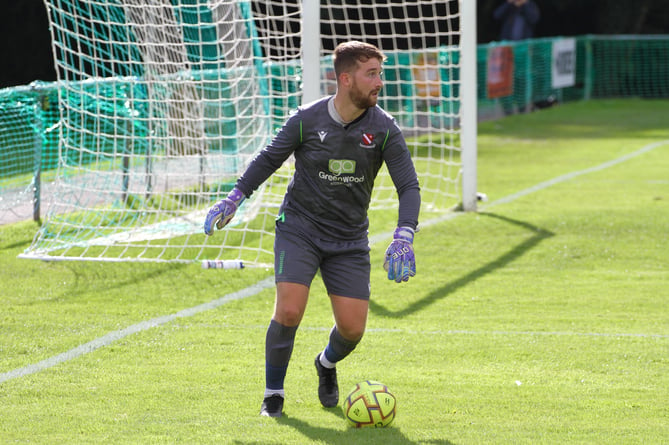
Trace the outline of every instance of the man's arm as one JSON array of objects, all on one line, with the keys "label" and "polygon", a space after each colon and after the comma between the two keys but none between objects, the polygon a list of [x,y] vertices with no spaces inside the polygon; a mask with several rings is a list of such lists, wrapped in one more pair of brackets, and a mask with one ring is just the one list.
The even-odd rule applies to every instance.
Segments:
[{"label": "man's arm", "polygon": [[506,16],[510,14],[515,6],[509,2],[505,2],[497,7],[494,11],[493,13],[493,17],[495,20],[502,21]]},{"label": "man's arm", "polygon": [[399,203],[398,216],[398,227],[409,227],[415,231],[418,224],[421,200],[419,183],[413,162],[403,137],[398,128],[391,136],[384,150],[384,162],[385,162],[398,194]]},{"label": "man's arm", "polygon": [[279,168],[281,167],[284,162],[294,151],[300,143],[300,131],[301,119],[298,113],[292,115],[269,144],[260,152],[256,155],[249,165],[246,170],[238,180],[236,186],[248,197]]},{"label": "man's arm", "polygon": [[540,18],[540,12],[538,6],[533,1],[528,1],[522,5],[521,9],[521,13],[525,18],[528,23],[532,25],[536,25]]},{"label": "man's arm", "polygon": [[214,231],[214,226],[220,230],[232,220],[237,210],[244,200],[252,195],[255,190],[273,174],[299,145],[299,131],[300,121],[295,113],[286,123],[268,146],[255,156],[241,177],[237,180],[236,185],[229,194],[210,209],[205,219],[204,226],[205,235],[212,235]]},{"label": "man's arm", "polygon": [[421,201],[419,185],[416,172],[404,139],[400,131],[397,128],[384,151],[384,159],[398,194],[399,203],[398,216],[398,225],[393,235],[393,240],[387,248],[384,264],[388,279],[398,282],[403,282],[416,275],[416,265],[413,247],[414,234],[417,228]]}]

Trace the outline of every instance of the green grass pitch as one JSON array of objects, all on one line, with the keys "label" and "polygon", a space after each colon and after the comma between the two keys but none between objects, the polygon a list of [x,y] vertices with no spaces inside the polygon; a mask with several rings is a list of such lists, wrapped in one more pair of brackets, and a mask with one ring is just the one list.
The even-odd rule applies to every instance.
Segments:
[{"label": "green grass pitch", "polygon": [[316,279],[286,380],[285,416],[280,420],[258,417],[264,384],[264,336],[273,306],[272,272],[261,268],[236,271],[203,270],[197,265],[42,262],[15,258],[29,245],[37,226],[29,222],[0,227],[0,443],[138,444],[654,444],[669,442],[669,101],[632,99],[582,102],[479,124],[479,189],[491,198],[478,212],[435,220],[433,215],[422,215],[424,225],[415,238],[418,276],[401,286],[384,278],[382,258],[395,213],[372,213],[372,296],[367,333],[356,351],[338,367],[341,396],[358,381],[369,379],[385,382],[398,399],[398,414],[391,428],[352,430],[339,409],[323,409],[318,402],[313,358],[325,343],[333,320],[322,282]]}]

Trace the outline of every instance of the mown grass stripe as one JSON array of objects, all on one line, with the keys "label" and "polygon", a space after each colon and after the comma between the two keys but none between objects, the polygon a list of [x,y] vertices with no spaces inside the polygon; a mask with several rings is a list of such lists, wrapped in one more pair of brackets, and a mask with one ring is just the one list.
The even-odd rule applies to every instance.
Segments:
[{"label": "mown grass stripe", "polygon": [[[272,276],[258,282],[253,285],[215,300],[168,315],[141,322],[121,330],[115,331],[65,352],[36,363],[4,373],[0,375],[0,384],[9,380],[30,375],[84,355],[106,346],[127,336],[153,328],[173,321],[179,318],[190,317],[199,313],[217,308],[231,301],[247,298],[274,286],[274,277]],[[485,206],[481,206],[481,210],[494,206],[511,202],[517,199],[586,174],[597,172],[617,165],[644,154],[661,146],[669,144],[669,140],[663,140],[646,145],[640,149],[620,157],[589,168],[568,173],[546,181],[499,199]],[[563,333],[555,332],[551,333],[533,332],[506,333],[502,332],[482,332],[482,334],[511,335],[579,335],[586,336],[639,337],[668,338],[667,336],[650,334]],[[464,213],[451,212],[436,218],[431,219],[421,224],[422,228],[441,223],[459,216]],[[392,231],[370,236],[370,245],[392,237]],[[473,334],[477,332],[463,331],[443,331],[452,334]]]}]

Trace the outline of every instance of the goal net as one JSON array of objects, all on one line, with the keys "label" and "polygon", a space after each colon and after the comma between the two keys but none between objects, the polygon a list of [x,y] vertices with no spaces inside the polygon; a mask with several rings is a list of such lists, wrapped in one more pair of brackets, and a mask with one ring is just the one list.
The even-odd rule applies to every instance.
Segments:
[{"label": "goal net", "polygon": [[[42,137],[43,130],[41,121],[37,116],[37,111],[41,105],[36,101],[28,97],[21,97],[21,100],[16,100],[15,95],[8,89],[0,90],[0,148],[0,205],[0,225],[26,219],[32,215],[38,220],[39,204],[36,198],[39,194],[40,181],[35,179],[40,177]],[[20,87],[14,90],[22,91]]]},{"label": "goal net", "polygon": [[[422,213],[447,211],[461,201],[461,183],[460,17],[458,1],[428,0],[390,0],[370,2],[331,0],[316,2],[300,0],[46,0],[58,77],[59,133],[59,163],[55,182],[43,199],[46,210],[43,225],[23,257],[112,261],[160,261],[183,262],[215,260],[263,266],[272,264],[274,219],[293,170],[289,160],[244,204],[231,224],[211,238],[203,235],[202,226],[207,210],[229,192],[250,161],[269,141],[288,116],[309,94],[326,95],[336,91],[330,53],[339,42],[355,39],[377,44],[388,57],[384,70],[384,89],[378,103],[395,116],[406,136],[419,176],[423,199]],[[388,175],[382,171],[376,183],[371,209],[389,209],[397,206],[396,192]]]}]

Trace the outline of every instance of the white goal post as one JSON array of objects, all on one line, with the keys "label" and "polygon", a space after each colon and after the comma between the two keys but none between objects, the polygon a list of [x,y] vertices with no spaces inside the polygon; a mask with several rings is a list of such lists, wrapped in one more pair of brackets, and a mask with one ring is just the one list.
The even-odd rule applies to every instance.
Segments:
[{"label": "white goal post", "polygon": [[[271,266],[275,216],[293,169],[288,161],[242,206],[231,226],[209,238],[203,234],[202,225],[207,209],[227,194],[254,155],[265,146],[294,108],[336,90],[331,57],[335,45],[347,40],[362,40],[378,45],[389,58],[384,66],[384,87],[378,103],[396,118],[406,137],[418,172],[423,198],[421,218],[457,209],[476,210],[476,2],[467,0],[380,0],[367,2],[340,0],[46,0],[58,81],[59,128],[59,162],[55,183],[42,193],[46,211],[42,225],[33,242],[21,257],[54,260],[201,262],[211,267]],[[370,212],[386,212],[397,207],[396,191],[384,169],[377,178]]]}]

